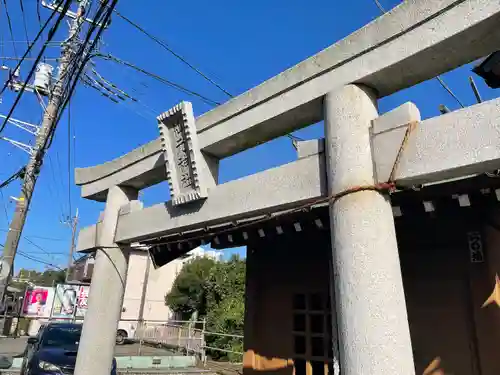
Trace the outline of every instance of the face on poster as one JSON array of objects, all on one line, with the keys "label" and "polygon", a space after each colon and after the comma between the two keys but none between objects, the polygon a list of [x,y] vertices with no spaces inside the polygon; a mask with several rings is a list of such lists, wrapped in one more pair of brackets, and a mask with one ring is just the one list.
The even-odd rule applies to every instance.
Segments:
[{"label": "face on poster", "polygon": [[53,309],[52,313],[52,317],[73,317],[76,307],[76,303],[77,295],[76,287],[72,285],[59,284],[56,286],[55,295]]},{"label": "face on poster", "polygon": [[54,295],[54,288],[36,287],[32,288],[34,289],[27,290],[25,296],[23,309],[23,313],[25,316],[38,317],[50,317],[51,311]]}]

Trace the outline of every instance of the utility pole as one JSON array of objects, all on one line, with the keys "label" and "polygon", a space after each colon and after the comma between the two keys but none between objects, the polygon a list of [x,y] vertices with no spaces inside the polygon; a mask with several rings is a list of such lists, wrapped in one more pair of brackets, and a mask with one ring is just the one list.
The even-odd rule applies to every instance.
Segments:
[{"label": "utility pole", "polygon": [[78,209],[77,207],[75,217],[72,218],[71,221],[72,232],[71,241],[69,252],[68,266],[67,266],[65,282],[68,283],[71,271],[71,267],[73,266],[73,258],[75,247],[76,236],[76,232],[78,224]]},{"label": "utility pole", "polygon": [[147,294],[149,279],[151,259],[149,254],[149,250],[146,250],[146,266],[144,275],[144,279],[142,291],[140,304],[138,318],[139,324],[142,324],[144,320],[144,312]]},{"label": "utility pole", "polygon": [[[43,118],[42,124],[36,138],[34,150],[26,167],[20,195],[16,203],[16,209],[12,220],[10,224],[3,252],[2,260],[0,264],[1,268],[6,268],[10,270],[13,266],[16,253],[29,208],[33,193],[46,150],[46,145],[57,124],[58,113],[65,100],[64,90],[71,77],[68,75],[72,60],[76,64],[82,61],[81,56],[77,56],[78,37],[80,33],[83,22],[85,22],[85,13],[91,0],[80,0],[76,16],[71,24],[67,41],[63,44],[57,80],[55,84],[46,109]],[[0,303],[3,304],[6,291],[11,275],[0,279]]]}]

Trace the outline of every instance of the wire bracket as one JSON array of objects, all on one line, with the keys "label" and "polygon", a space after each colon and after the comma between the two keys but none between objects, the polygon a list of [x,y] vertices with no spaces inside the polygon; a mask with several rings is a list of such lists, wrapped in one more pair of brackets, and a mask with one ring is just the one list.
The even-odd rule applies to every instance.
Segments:
[{"label": "wire bracket", "polygon": [[[13,118],[9,118],[7,121],[11,124],[33,135],[38,135],[39,131],[39,126]],[[0,118],[7,119],[7,116],[3,115],[0,114]]]},{"label": "wire bracket", "polygon": [[20,149],[25,152],[31,156],[33,156],[35,152],[34,148],[32,146],[25,144],[21,142],[16,141],[6,137],[0,137],[0,140],[3,140],[10,143],[14,146]]},{"label": "wire bracket", "polygon": [[[53,11],[55,11],[61,13],[60,7],[62,9],[57,2],[53,2],[50,4],[43,0],[41,2],[42,6]],[[88,23],[98,25],[96,26],[101,27],[108,28],[109,24],[109,22],[105,25],[103,26],[102,24],[98,23],[97,24],[94,20],[84,17],[83,16],[83,20]],[[77,13],[69,10],[66,11],[66,16],[70,18],[75,19],[79,16],[78,15]]]}]

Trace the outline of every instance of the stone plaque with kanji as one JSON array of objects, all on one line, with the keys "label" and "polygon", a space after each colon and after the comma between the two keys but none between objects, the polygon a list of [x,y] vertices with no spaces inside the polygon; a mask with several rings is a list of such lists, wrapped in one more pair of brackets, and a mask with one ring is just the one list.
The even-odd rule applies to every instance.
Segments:
[{"label": "stone plaque with kanji", "polygon": [[173,205],[179,205],[206,198],[207,196],[207,187],[205,186],[199,170],[200,159],[203,157],[198,146],[196,127],[191,102],[182,102],[158,117],[158,123],[166,165],[166,173]]}]

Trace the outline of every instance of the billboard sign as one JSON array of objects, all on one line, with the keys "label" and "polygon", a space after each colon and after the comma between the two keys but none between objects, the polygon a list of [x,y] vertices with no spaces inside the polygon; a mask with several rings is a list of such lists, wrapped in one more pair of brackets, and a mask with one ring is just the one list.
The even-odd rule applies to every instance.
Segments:
[{"label": "billboard sign", "polygon": [[63,284],[58,284],[55,289],[55,294],[52,315],[53,318],[84,318],[87,308],[88,292],[89,286],[83,286]]},{"label": "billboard sign", "polygon": [[35,287],[26,291],[23,304],[23,315],[27,317],[43,317],[47,318],[51,316],[52,305],[54,300],[54,288],[48,287],[36,287]]},{"label": "billboard sign", "polygon": [[81,317],[85,316],[85,312],[87,311],[88,307],[88,299],[90,286],[79,286],[78,289],[78,296],[77,300],[78,306],[82,313]]}]

